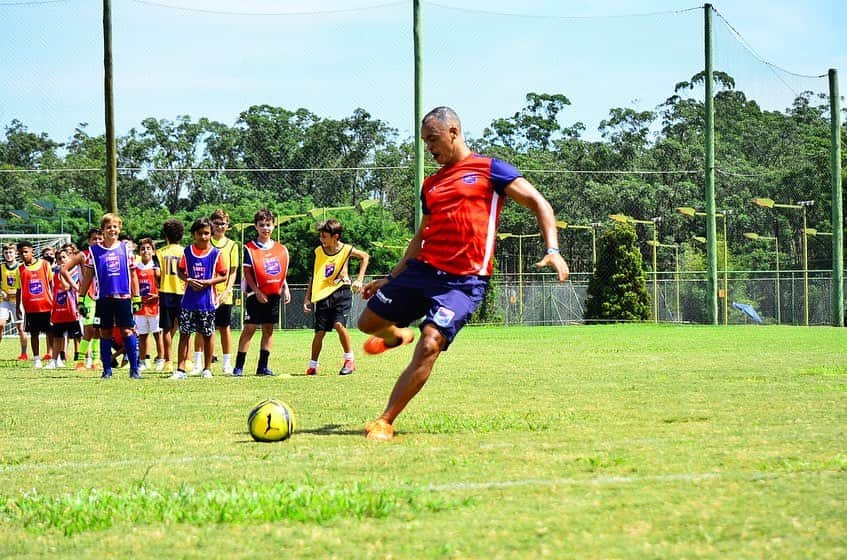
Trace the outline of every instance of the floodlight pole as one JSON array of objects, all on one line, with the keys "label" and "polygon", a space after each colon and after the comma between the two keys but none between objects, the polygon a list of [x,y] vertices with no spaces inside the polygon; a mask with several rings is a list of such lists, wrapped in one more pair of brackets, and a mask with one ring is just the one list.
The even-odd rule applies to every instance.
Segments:
[{"label": "floodlight pole", "polygon": [[716,241],[715,198],[715,157],[714,134],[714,84],[712,50],[712,15],[713,9],[711,4],[704,4],[705,26],[705,43],[704,47],[705,57],[705,162],[705,192],[708,275],[710,316],[714,325],[718,325],[718,306]]},{"label": "floodlight pole", "polygon": [[829,80],[830,120],[831,167],[832,201],[831,219],[833,236],[832,251],[832,326],[843,326],[845,314],[844,295],[843,205],[842,198],[841,147],[841,107],[839,91],[837,70],[829,68],[828,75]]},{"label": "floodlight pole", "polygon": [[111,0],[103,0],[104,62],[104,95],[105,117],[106,157],[105,165],[107,194],[107,199],[109,203],[109,212],[118,213],[117,190],[117,163],[114,116],[113,66],[112,51]]}]

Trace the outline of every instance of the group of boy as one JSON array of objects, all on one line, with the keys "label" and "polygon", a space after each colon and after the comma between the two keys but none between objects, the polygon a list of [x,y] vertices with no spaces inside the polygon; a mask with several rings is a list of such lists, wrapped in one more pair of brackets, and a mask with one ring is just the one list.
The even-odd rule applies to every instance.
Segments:
[{"label": "group of boy", "polygon": [[[0,267],[0,299],[0,340],[7,322],[14,322],[17,327],[20,344],[19,361],[28,361],[27,346],[31,344],[34,367],[52,369],[65,366],[68,345],[73,342],[75,353],[74,359],[79,360],[82,353],[82,330],[75,292],[80,273],[79,267],[72,268],[68,275],[58,274],[65,264],[74,259],[79,252],[73,243],[66,243],[57,251],[52,247],[44,247],[39,256],[31,242],[23,241],[16,244],[8,243],[3,246],[3,263]],[[40,337],[43,333],[47,347],[44,356],[40,355]],[[85,368],[84,364],[78,361],[78,369]]]},{"label": "group of boy", "polygon": [[[5,247],[2,271],[3,305],[0,309],[0,322],[16,318],[21,309],[25,319],[21,334],[21,359],[26,360],[27,333],[32,343],[35,367],[42,367],[39,355],[39,333],[46,334],[54,356],[46,367],[60,367],[65,338],[78,342],[77,369],[92,368],[98,348],[103,366],[102,378],[110,378],[121,353],[132,378],[140,378],[140,371],[149,368],[170,373],[171,379],[184,379],[191,373],[212,378],[211,365],[214,353],[214,330],[220,332],[223,373],[242,377],[250,344],[256,331],[262,329],[257,368],[257,376],[275,376],[269,365],[274,327],[277,323],[281,303],[290,304],[291,296],[287,280],[289,254],[285,245],[273,240],[276,218],[268,208],[256,212],[253,222],[257,236],[243,246],[243,264],[239,259],[238,245],[226,236],[230,223],[228,214],[219,208],[208,218],[196,219],[190,229],[193,243],[183,247],[184,224],[178,219],[165,220],[162,230],[167,244],[156,251],[152,238],[141,239],[136,247],[122,231],[122,220],[115,214],[104,215],[99,228],[90,229],[87,249],[77,252],[74,247],[63,248],[56,256],[56,265],[35,257],[30,242]],[[315,333],[306,375],[317,375],[325,333],[336,330],[344,350],[340,376],[355,372],[355,358],[346,326],[352,305],[352,295],[361,289],[369,254],[341,241],[343,226],[332,218],[317,225],[320,246],[315,249],[314,274],[307,288],[304,312],[315,312]],[[234,285],[240,263],[243,268],[244,323],[233,364],[231,331]],[[348,271],[351,257],[361,260],[357,278],[351,282]],[[156,360],[150,366],[148,349],[151,336],[156,346]],[[188,370],[191,334],[195,339],[193,368]],[[171,352],[177,329],[180,334],[175,360]],[[15,260],[19,251],[22,263]]]}]

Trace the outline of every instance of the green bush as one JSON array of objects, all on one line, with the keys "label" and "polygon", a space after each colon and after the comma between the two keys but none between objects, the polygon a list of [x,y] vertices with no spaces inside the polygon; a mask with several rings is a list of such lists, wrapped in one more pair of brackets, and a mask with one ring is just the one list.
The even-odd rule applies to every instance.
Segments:
[{"label": "green bush", "polygon": [[618,223],[600,233],[598,240],[598,257],[595,271],[589,282],[587,299],[584,316],[585,321],[605,322],[642,321],[650,318],[650,309],[645,277],[642,265],[642,257],[637,245],[637,237],[633,227],[628,224]]}]

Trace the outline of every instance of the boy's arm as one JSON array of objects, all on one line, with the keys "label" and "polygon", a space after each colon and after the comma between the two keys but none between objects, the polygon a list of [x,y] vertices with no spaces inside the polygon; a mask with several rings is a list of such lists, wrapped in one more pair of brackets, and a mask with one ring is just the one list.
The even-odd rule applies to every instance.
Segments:
[{"label": "boy's arm", "polygon": [[93,269],[83,266],[81,269],[82,278],[79,285],[79,289],[77,291],[77,295],[78,299],[82,299],[87,295],[93,276]]},{"label": "boy's arm", "polygon": [[310,305],[311,301],[312,281],[312,277],[309,277],[307,281],[306,288],[306,292],[304,298],[303,308],[305,312],[309,312],[312,310]]},{"label": "boy's arm", "polygon": [[361,260],[356,280],[352,284],[351,288],[353,293],[357,293],[361,290],[366,271],[369,263],[369,255],[367,252],[354,248],[351,251],[351,256]]},{"label": "boy's arm", "polygon": [[289,304],[291,300],[291,296],[288,284],[287,279],[283,282],[282,297],[283,301],[285,304]]},{"label": "boy's arm", "polygon": [[65,281],[71,284],[79,293],[79,286],[76,287],[70,272],[75,266],[79,266],[82,268],[85,259],[83,253],[79,253],[72,256],[63,266],[59,267],[58,272],[63,279]]}]

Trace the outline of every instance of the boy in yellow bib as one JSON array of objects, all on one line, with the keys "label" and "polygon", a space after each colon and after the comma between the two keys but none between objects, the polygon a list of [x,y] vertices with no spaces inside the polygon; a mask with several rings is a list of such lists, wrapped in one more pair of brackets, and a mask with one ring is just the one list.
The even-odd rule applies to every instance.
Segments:
[{"label": "boy in yellow bib", "polygon": [[[369,260],[369,254],[339,240],[344,229],[338,220],[331,219],[318,224],[316,228],[319,235],[321,246],[316,248],[312,279],[308,284],[304,304],[304,311],[308,313],[312,311],[310,303],[314,303],[315,319],[315,333],[311,348],[311,358],[305,375],[316,375],[319,367],[318,360],[326,333],[332,330],[337,331],[343,350],[343,365],[338,375],[348,375],[355,371],[355,361],[350,338],[346,326],[352,305],[352,294],[360,292]],[[348,271],[350,256],[361,260],[356,280],[351,283]]]}]

